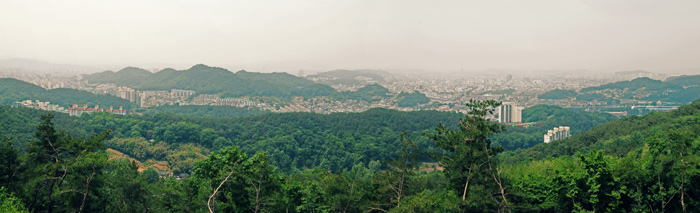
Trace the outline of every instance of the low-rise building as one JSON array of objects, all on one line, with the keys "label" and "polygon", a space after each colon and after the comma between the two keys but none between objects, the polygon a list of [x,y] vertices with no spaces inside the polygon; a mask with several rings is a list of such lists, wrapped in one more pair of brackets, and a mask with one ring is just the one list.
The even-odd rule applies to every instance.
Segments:
[{"label": "low-rise building", "polygon": [[570,131],[570,127],[566,126],[561,126],[553,128],[553,130],[548,130],[548,131],[544,136],[544,143],[548,143],[553,141],[562,139],[567,138],[571,136]]}]

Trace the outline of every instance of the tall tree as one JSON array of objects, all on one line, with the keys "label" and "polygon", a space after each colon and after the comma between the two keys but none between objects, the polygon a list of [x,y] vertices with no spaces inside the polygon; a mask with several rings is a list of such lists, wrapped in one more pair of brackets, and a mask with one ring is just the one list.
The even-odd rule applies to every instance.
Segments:
[{"label": "tall tree", "polygon": [[18,157],[18,149],[13,146],[12,140],[3,136],[0,128],[0,187],[11,188],[15,188],[10,186],[16,179],[16,172],[18,168],[19,164]]},{"label": "tall tree", "polygon": [[100,207],[91,205],[94,192],[97,188],[95,180],[100,179],[103,173],[102,169],[106,166],[107,156],[104,152],[105,148],[101,143],[110,132],[106,131],[88,138],[74,138],[62,132],[57,132],[52,124],[53,114],[41,115],[42,122],[38,125],[35,134],[36,139],[29,144],[29,152],[26,156],[26,161],[30,170],[25,174],[28,181],[27,194],[30,198],[27,207],[34,211],[66,211],[70,210],[87,211],[91,209],[100,209]]},{"label": "tall tree", "polygon": [[[483,208],[493,204],[500,211],[511,211],[506,197],[505,186],[501,177],[497,162],[493,162],[492,157],[503,151],[503,147],[492,147],[489,136],[493,135],[506,130],[504,125],[490,121],[486,118],[493,114],[495,110],[502,103],[491,100],[481,101],[470,100],[466,105],[469,110],[468,114],[460,120],[457,131],[450,129],[441,124],[435,128],[436,133],[427,136],[435,142],[437,147],[447,151],[440,154],[433,154],[434,158],[439,161],[447,176],[451,181],[456,191],[461,192],[462,200],[466,202],[468,208]],[[496,197],[493,195],[501,195]]]},{"label": "tall tree", "polygon": [[380,190],[387,192],[388,196],[392,202],[392,206],[399,207],[401,206],[402,199],[408,194],[411,178],[415,173],[415,162],[418,160],[419,152],[418,148],[412,139],[407,139],[406,133],[402,133],[400,140],[402,141],[401,149],[399,152],[399,158],[391,162],[386,170],[376,177],[382,186]]}]

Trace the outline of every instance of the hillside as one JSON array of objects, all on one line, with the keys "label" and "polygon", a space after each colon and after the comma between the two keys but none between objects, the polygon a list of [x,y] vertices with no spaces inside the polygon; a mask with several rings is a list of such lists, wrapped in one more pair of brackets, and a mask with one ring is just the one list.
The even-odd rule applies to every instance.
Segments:
[{"label": "hillside", "polygon": [[[108,71],[84,76],[85,79],[92,83],[113,83],[119,85],[127,86],[139,90],[169,90],[175,88],[193,90],[201,94],[220,94],[224,97],[257,96],[265,96],[288,97],[295,95],[306,96],[315,96],[317,91],[325,92],[333,89],[329,87],[322,89],[318,89],[319,85],[315,85],[312,81],[290,75],[286,73],[254,73],[243,71],[233,73],[225,69],[216,67],[211,67],[200,64],[185,70],[164,69],[156,73],[151,73],[140,68],[128,67],[116,72]],[[308,87],[317,89],[308,89]]]},{"label": "hillside", "polygon": [[[595,87],[589,87],[580,90],[577,99],[608,101],[612,98],[635,99],[651,101],[661,101],[681,103],[689,103],[700,98],[700,76],[678,76],[669,78],[664,81],[656,80],[644,77],[635,79],[630,81],[622,81],[603,85]],[[604,92],[607,96],[599,96]],[[591,96],[597,93],[597,97]]]},{"label": "hillside", "polygon": [[164,69],[154,74],[140,68],[128,67],[116,72],[108,71],[84,76],[90,83],[111,83],[125,86],[140,90],[157,90],[184,89],[193,90],[200,94],[220,94],[222,98],[232,97],[253,96],[288,98],[294,96],[312,97],[317,96],[330,96],[342,100],[349,99],[371,101],[375,97],[387,97],[388,89],[376,84],[371,84],[352,92],[338,92],[330,86],[315,83],[312,81],[285,73],[258,73],[243,71],[233,73],[225,69],[198,64],[187,70]]},{"label": "hillside", "polygon": [[127,100],[108,95],[99,95],[79,90],[62,88],[57,89],[47,90],[33,84],[14,79],[2,78],[0,81],[0,104],[9,105],[16,101],[31,100],[47,101],[52,104],[56,104],[63,107],[69,107],[73,104],[77,104],[81,105],[86,104],[90,106],[99,105],[103,107],[113,106],[117,107],[122,106],[129,111],[134,105]]},{"label": "hillside", "polygon": [[667,113],[653,112],[643,116],[633,116],[611,121],[595,127],[590,130],[575,135],[569,138],[545,144],[538,144],[529,149],[517,151],[508,155],[504,156],[505,160],[510,162],[538,160],[555,157],[575,155],[577,152],[595,149],[603,150],[606,154],[618,156],[624,156],[629,152],[645,145],[645,139],[670,130],[681,130],[686,129],[697,132],[700,132],[700,100]]},{"label": "hillside", "polygon": [[411,107],[419,105],[426,104],[430,102],[430,99],[425,96],[425,94],[415,91],[417,92],[409,93],[400,93],[397,98],[399,100],[397,104],[398,106],[403,107]]}]

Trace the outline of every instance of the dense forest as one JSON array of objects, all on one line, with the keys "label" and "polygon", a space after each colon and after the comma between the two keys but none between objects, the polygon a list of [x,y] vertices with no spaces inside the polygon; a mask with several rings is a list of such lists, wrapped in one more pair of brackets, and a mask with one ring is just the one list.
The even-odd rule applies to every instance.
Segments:
[{"label": "dense forest", "polygon": [[164,105],[160,106],[156,106],[147,108],[144,113],[151,114],[161,112],[180,115],[190,117],[202,117],[225,118],[230,118],[244,116],[258,115],[266,113],[269,113],[269,111],[265,111],[252,108],[246,108],[230,106],[223,106],[189,105],[180,106],[176,105]]},{"label": "dense forest", "polygon": [[[428,131],[440,123],[455,123],[461,115],[454,113],[430,111],[409,112],[381,109],[374,109],[361,113],[336,113],[328,115],[309,113],[276,113],[235,118],[189,117],[165,113],[146,114],[142,116],[123,116],[106,113],[85,114],[79,117],[69,117],[64,114],[56,115],[53,122],[57,124],[57,129],[62,130],[72,135],[92,135],[108,130],[112,131],[103,144],[142,161],[152,160],[169,162],[175,174],[190,174],[195,161],[203,158],[211,152],[234,145],[247,154],[253,154],[258,151],[265,151],[270,157],[272,164],[287,172],[316,167],[336,172],[361,162],[365,164],[389,161],[396,157],[399,136],[404,133],[416,138],[416,144],[421,148],[427,150],[435,149],[426,138],[422,137],[423,132]],[[0,106],[0,115],[7,118],[0,121],[0,126],[7,132],[11,132],[12,137],[21,149],[31,138],[33,130],[31,126],[37,123],[41,111],[30,109],[13,109],[8,106]],[[421,154],[421,161],[431,161],[427,156]]]},{"label": "dense forest", "polygon": [[[158,113],[140,119],[129,116],[118,116],[100,113],[73,120],[51,115],[27,118],[42,113],[28,109],[3,109],[2,116],[37,124],[30,139],[16,137],[7,134],[5,129],[22,130],[3,124],[0,170],[0,194],[3,210],[54,211],[99,211],[214,212],[482,212],[489,211],[514,212],[675,212],[694,211],[700,207],[698,202],[700,177],[698,152],[700,148],[700,100],[668,113],[655,113],[615,120],[578,134],[571,138],[516,151],[506,151],[490,139],[509,130],[504,126],[484,119],[499,103],[492,101],[475,101],[466,105],[471,110],[468,115],[447,114],[440,124],[411,123],[411,116],[433,119],[442,114],[393,114],[384,110],[372,110],[365,114],[339,114],[335,117],[302,113],[279,114],[275,116],[262,115],[230,119],[226,122]],[[322,163],[287,171],[278,163],[274,166],[271,151],[289,145],[304,140],[292,140],[298,136],[290,135],[280,142],[252,139],[248,145],[242,140],[214,149],[204,158],[195,161],[190,177],[179,179],[162,177],[157,171],[150,169],[139,172],[135,163],[108,157],[105,145],[131,136],[137,138],[161,137],[171,145],[194,147],[174,158],[199,155],[193,145],[182,144],[192,140],[206,145],[207,135],[217,135],[227,140],[246,137],[243,124],[250,124],[258,136],[298,125],[305,128],[326,125],[337,122],[349,130],[327,130],[347,137],[320,139],[315,144],[333,144],[321,156],[358,145],[381,144],[377,138],[353,138],[353,132],[371,133],[396,132],[390,146],[353,150],[359,160],[332,168]],[[426,170],[419,167],[422,157],[436,161],[435,170]],[[386,161],[362,161],[380,151],[394,154],[385,156]],[[369,129],[374,122],[386,122],[384,129]],[[266,129],[262,120],[277,124],[271,129]],[[422,130],[426,125],[431,130],[417,134],[410,131]],[[432,149],[422,148],[420,140],[425,140]],[[537,112],[523,117],[539,120]],[[274,144],[268,147],[243,152],[253,146],[265,147]],[[316,160],[313,153],[304,159]],[[388,126],[407,131],[392,131]],[[556,110],[543,107],[538,111]],[[159,145],[145,144],[151,148]],[[24,145],[24,152],[17,145]],[[331,159],[336,163],[343,159]]]}]

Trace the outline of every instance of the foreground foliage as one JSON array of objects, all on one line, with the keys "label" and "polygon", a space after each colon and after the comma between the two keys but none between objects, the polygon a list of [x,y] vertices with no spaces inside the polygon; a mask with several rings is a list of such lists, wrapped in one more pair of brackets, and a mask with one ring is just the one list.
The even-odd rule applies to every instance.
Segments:
[{"label": "foreground foliage", "polygon": [[[104,131],[89,137],[74,137],[56,129],[51,115],[41,117],[32,141],[26,144],[27,152],[20,152],[7,137],[0,137],[1,172],[0,181],[3,211],[50,211],[179,212],[422,212],[652,212],[692,212],[699,208],[700,178],[700,101],[670,113],[654,113],[643,117],[618,120],[602,126],[617,124],[631,129],[623,132],[607,133],[596,141],[570,154],[563,152],[539,158],[522,157],[529,152],[497,154],[504,150],[491,144],[490,137],[504,130],[503,126],[483,119],[500,103],[486,101],[467,104],[471,111],[455,127],[439,125],[427,135],[435,144],[435,150],[422,150],[411,135],[398,136],[399,145],[391,162],[359,161],[351,166],[332,171],[319,166],[286,172],[272,165],[270,155],[263,151],[249,154],[234,146],[228,146],[209,153],[208,157],[194,162],[192,176],[181,179],[163,177],[154,170],[138,171],[136,164],[127,160],[109,159],[101,142],[117,132]],[[428,153],[445,169],[427,173],[418,169],[419,151]],[[172,123],[170,140],[193,140],[207,134],[178,134],[190,128],[187,123]],[[535,146],[554,148],[606,131],[596,128],[570,140]],[[617,140],[635,141],[635,145],[622,149],[604,145]]]}]

